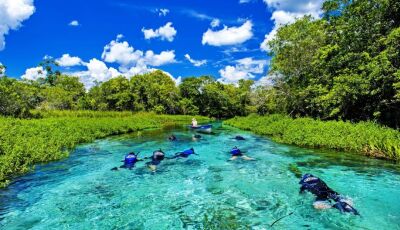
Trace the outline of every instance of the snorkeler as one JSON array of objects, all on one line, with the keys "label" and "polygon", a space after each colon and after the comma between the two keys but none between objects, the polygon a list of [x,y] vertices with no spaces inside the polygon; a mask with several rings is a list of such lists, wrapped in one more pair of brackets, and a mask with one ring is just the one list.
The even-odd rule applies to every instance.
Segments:
[{"label": "snorkeler", "polygon": [[243,153],[240,149],[235,146],[230,152],[232,156],[230,159],[231,160],[235,160],[239,157],[240,157],[244,160],[256,160],[254,159],[249,157],[243,154]]},{"label": "snorkeler", "polygon": [[150,169],[152,172],[156,171],[157,167],[161,162],[161,161],[165,159],[165,153],[160,149],[161,150],[154,151],[152,156],[150,157],[151,161],[146,163],[146,164]]},{"label": "snorkeler", "polygon": [[[351,205],[349,200],[345,200],[342,196],[327,186],[325,182],[318,178],[310,174],[305,174],[300,181],[299,184],[301,184],[300,193],[303,193],[304,191],[308,191],[315,195],[316,199],[314,203],[314,208],[319,209],[328,209],[333,207],[337,209],[341,212],[349,212],[354,214],[359,215],[358,211]],[[329,203],[333,202],[331,200],[337,203],[332,205]]]},{"label": "snorkeler", "polygon": [[172,134],[173,135],[169,136],[168,140],[169,138],[169,141],[177,141],[177,137],[176,136]]},{"label": "snorkeler", "polygon": [[236,136],[232,139],[239,140],[247,140],[245,138],[239,135],[237,136]]},{"label": "snorkeler", "polygon": [[173,157],[169,157],[168,159],[183,158],[187,158],[191,155],[197,155],[199,154],[195,153],[193,148],[189,149],[188,149],[184,151],[176,153]]},{"label": "snorkeler", "polygon": [[[119,167],[119,168],[125,168],[131,170],[135,165],[138,161],[142,161],[143,160],[138,158],[139,153],[129,152],[125,157],[123,161],[124,163],[123,165]],[[110,170],[114,171],[118,170],[118,168],[118,167],[115,167]]]},{"label": "snorkeler", "polygon": [[192,137],[193,142],[194,141],[197,141],[202,138],[202,136],[198,134],[194,134]]}]

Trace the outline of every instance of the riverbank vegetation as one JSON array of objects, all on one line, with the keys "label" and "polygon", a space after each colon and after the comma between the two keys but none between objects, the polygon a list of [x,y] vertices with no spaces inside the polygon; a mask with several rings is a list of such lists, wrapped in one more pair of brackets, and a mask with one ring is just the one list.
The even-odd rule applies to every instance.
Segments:
[{"label": "riverbank vegetation", "polygon": [[[114,135],[127,133],[150,128],[160,128],[167,125],[189,124],[191,119],[189,116],[179,116],[157,115],[149,113],[145,113],[133,114],[129,112],[122,113],[116,112],[110,112],[106,113],[102,112],[84,111],[79,112],[59,111],[54,111],[42,113],[36,112],[36,116],[45,117],[41,119],[21,119],[0,117],[0,187],[6,186],[14,176],[28,172],[35,164],[57,160],[67,157],[70,150],[80,143],[90,142],[96,139]],[[199,122],[206,121],[206,118],[198,117]]]},{"label": "riverbank vegetation", "polygon": [[355,124],[349,122],[337,121],[322,121],[309,118],[300,118],[294,119],[288,116],[282,115],[269,115],[265,116],[251,115],[247,117],[238,117],[225,121],[224,123],[238,128],[251,131],[261,135],[266,135],[275,141],[283,143],[314,148],[321,148],[360,153],[369,156],[399,161],[400,159],[400,132],[369,122],[362,122]]}]

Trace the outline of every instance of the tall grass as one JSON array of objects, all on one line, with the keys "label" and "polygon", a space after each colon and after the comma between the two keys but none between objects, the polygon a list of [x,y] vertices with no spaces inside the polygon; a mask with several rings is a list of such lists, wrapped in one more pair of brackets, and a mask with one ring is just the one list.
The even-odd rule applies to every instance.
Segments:
[{"label": "tall grass", "polygon": [[[98,112],[76,111],[77,112],[65,111],[41,112],[36,111],[36,116],[45,118],[38,119],[26,120],[0,117],[0,187],[6,186],[14,176],[23,174],[31,170],[34,165],[38,163],[53,161],[67,157],[71,149],[79,143],[89,142],[99,138],[103,138],[107,136],[132,132],[149,128],[157,128],[169,125],[180,124],[189,124],[191,119],[189,116],[178,116],[158,115],[147,113],[134,114],[127,112]],[[206,118],[200,118],[203,122]]]},{"label": "tall grass", "polygon": [[295,119],[282,115],[271,115],[265,116],[251,115],[247,117],[237,117],[226,121],[223,123],[245,130],[249,130],[262,135],[267,135],[277,142],[315,148],[324,148],[359,153],[374,157],[395,160],[400,160],[400,132],[396,130],[388,128],[369,122],[354,123],[339,121],[322,121],[309,118],[299,118]]}]

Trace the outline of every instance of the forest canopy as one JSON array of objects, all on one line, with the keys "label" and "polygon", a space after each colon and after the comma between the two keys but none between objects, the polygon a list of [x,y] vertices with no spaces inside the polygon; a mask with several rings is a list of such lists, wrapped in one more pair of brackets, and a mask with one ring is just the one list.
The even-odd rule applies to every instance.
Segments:
[{"label": "forest canopy", "polygon": [[217,118],[224,118],[247,115],[251,113],[266,114],[287,114],[293,117],[311,117],[323,120],[374,121],[395,128],[400,127],[400,2],[396,0],[359,0],[355,1],[343,0],[327,0],[323,5],[321,18],[306,16],[278,29],[276,36],[268,44],[269,54],[272,58],[268,75],[273,84],[261,86],[251,80],[241,80],[235,84],[224,84],[210,76],[192,77],[185,78],[180,85],[176,85],[169,75],[160,70],[128,78],[121,76],[102,82],[87,90],[77,77],[64,75],[57,70],[57,63],[48,61],[41,64],[47,72],[46,78],[35,81],[21,81],[4,76],[5,66],[0,66],[0,114],[7,116],[29,117],[32,109],[94,110],[137,111],[151,111],[161,114],[175,114],[204,115]]}]

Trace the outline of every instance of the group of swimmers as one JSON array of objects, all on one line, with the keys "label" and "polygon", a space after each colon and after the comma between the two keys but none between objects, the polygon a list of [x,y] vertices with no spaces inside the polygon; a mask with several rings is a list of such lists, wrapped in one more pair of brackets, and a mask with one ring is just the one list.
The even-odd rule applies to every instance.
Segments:
[{"label": "group of swimmers", "polygon": [[[149,157],[139,158],[139,152],[135,153],[136,152],[131,152],[126,155],[123,161],[124,164],[118,168],[118,167],[111,168],[114,172],[120,168],[130,169],[134,168],[136,163],[144,160],[149,159],[146,165],[152,172],[156,171],[158,165],[165,159],[187,158],[191,155],[198,155],[193,148],[189,149],[175,153],[172,157],[167,157],[165,153],[161,149],[153,152],[152,156]],[[230,150],[231,157],[230,160],[236,160],[237,158],[241,158],[245,160],[255,160],[247,156],[236,146]],[[171,135],[168,139],[170,141],[178,141],[177,137],[175,135]],[[201,135],[197,134],[193,136],[193,140],[201,139]],[[233,139],[240,140],[246,140],[241,136],[237,136]]]},{"label": "group of swimmers", "polygon": [[[310,174],[304,174],[299,183],[301,185],[300,190],[301,194],[307,191],[316,196],[313,206],[317,209],[324,209],[335,208],[344,214],[344,212],[351,213],[355,215],[359,215],[359,212],[352,206],[352,202],[333,190],[321,179]],[[192,155],[199,155],[191,148],[177,153],[170,157],[167,157],[165,153],[161,149],[154,151],[151,157],[145,157],[141,159],[138,157],[139,153],[131,152],[125,156],[124,163],[120,168],[132,169],[138,161],[142,161],[146,159],[150,159],[146,164],[149,169],[154,172],[156,171],[157,167],[162,161],[166,159],[187,158]],[[230,151],[231,156],[230,160],[235,160],[239,158],[246,160],[256,160],[244,154],[239,148],[235,146]],[[171,141],[177,141],[178,139],[175,135],[171,135],[168,139]],[[239,141],[243,141],[246,139],[240,135],[233,138]],[[197,134],[193,136],[193,140],[200,139],[201,135]],[[111,170],[118,170],[118,168],[116,167]]]}]

